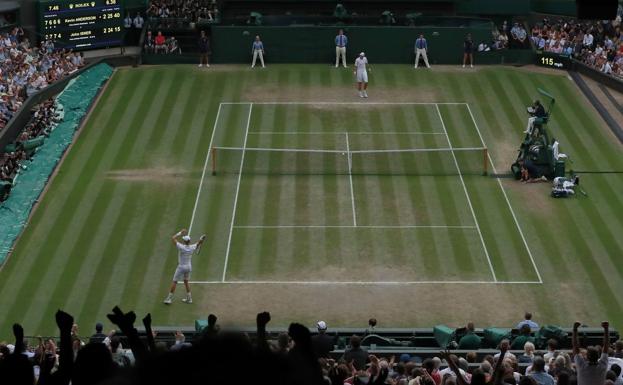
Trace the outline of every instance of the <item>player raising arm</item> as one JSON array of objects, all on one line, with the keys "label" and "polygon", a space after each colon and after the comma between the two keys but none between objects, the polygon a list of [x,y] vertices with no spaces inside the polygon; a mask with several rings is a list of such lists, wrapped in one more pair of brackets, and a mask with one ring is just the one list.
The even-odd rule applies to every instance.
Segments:
[{"label": "player raising arm", "polygon": [[[191,262],[192,256],[196,250],[198,250],[206,238],[206,234],[202,235],[197,243],[191,244],[191,239],[186,229],[183,229],[171,237],[171,240],[178,250],[178,265],[175,272],[168,296],[164,300],[164,304],[171,304],[177,284],[180,280],[183,280],[187,293],[186,298],[182,299],[183,303],[191,304],[192,300],[189,280],[192,267]],[[178,241],[181,236],[182,242]]]}]

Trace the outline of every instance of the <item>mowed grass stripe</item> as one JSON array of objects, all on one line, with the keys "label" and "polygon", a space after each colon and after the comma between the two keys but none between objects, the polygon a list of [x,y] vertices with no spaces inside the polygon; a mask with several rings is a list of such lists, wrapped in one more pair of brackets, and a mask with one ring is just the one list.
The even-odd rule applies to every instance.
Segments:
[{"label": "mowed grass stripe", "polygon": [[[176,263],[176,251],[168,240],[171,235],[172,228],[184,227],[188,220],[194,204],[194,199],[196,192],[196,184],[190,183],[177,189],[174,200],[169,197],[161,208],[161,218],[170,218],[171,224],[161,221],[155,232],[162,241],[159,242],[161,246],[152,250],[146,262],[148,268],[145,274],[149,277],[159,277],[157,278],[143,281],[137,291],[141,296],[137,299],[132,299],[139,309],[144,308],[146,312],[150,309],[155,309],[155,315],[165,323],[170,324],[175,316],[168,308],[161,305],[160,301],[170,283]],[[202,140],[195,142],[187,142],[189,146],[185,149],[185,158],[188,162],[199,149],[205,151],[211,134],[209,129],[201,130],[197,133]],[[194,267],[196,271],[198,259],[206,258],[207,254],[204,250],[200,256],[195,257]],[[204,228],[198,225],[195,229],[195,239]],[[180,286],[176,300],[183,296],[184,288]],[[193,272],[193,280],[195,275],[203,273],[203,270]],[[208,122],[203,122],[203,127]],[[200,275],[198,279],[204,279]],[[163,294],[159,293],[161,289]]]},{"label": "mowed grass stripe", "polygon": [[[28,308],[21,307],[12,315],[23,318],[28,311],[40,313],[42,304],[46,302],[47,297],[34,294],[41,291],[43,284],[49,293],[51,283],[56,286],[63,275],[57,272],[65,265],[67,253],[63,253],[64,258],[57,257],[57,252],[61,246],[65,248],[74,241],[88,210],[73,211],[76,207],[81,207],[85,192],[91,185],[98,184],[90,176],[94,174],[102,159],[103,153],[95,151],[90,153],[80,172],[79,176],[76,180],[75,187],[66,197],[65,202],[61,204],[62,209],[56,218],[44,218],[50,227],[42,245],[46,245],[46,258],[38,258],[36,265],[38,269],[31,269],[30,280],[21,280],[18,291],[23,295],[34,299]],[[120,105],[115,108],[116,115],[112,115],[108,123],[114,126],[115,122],[127,111],[126,106]],[[107,137],[103,135],[99,142],[102,149],[106,149],[112,141],[112,135]],[[79,154],[72,151],[65,161],[72,164]],[[18,260],[22,254],[21,248],[27,245],[20,242],[17,247],[15,256]],[[130,95],[144,91],[143,87],[138,86],[129,90]],[[40,285],[33,285],[32,282],[38,282]],[[54,280],[55,284],[49,281]]]},{"label": "mowed grass stripe", "polygon": [[[26,229],[21,235],[20,241],[28,244],[30,249],[36,249],[42,247],[43,237],[33,237],[41,227],[45,226],[50,218],[54,218],[61,213],[62,203],[73,186],[68,179],[74,177],[76,180],[78,176],[65,170],[83,165],[76,162],[68,162],[63,163],[63,168],[58,171],[55,180],[59,181],[49,186],[45,196],[50,198],[41,200]],[[36,259],[30,252],[27,256],[23,256],[12,258],[2,267],[2,271],[10,275],[12,271],[29,271]],[[102,96],[101,100],[105,103],[111,94],[120,95],[127,89],[117,82],[108,86],[108,90]],[[92,116],[97,119],[112,105],[109,103],[107,104],[98,104],[93,111]],[[8,281],[9,280],[0,280],[0,291]],[[17,247],[12,256],[17,256],[21,249]],[[78,151],[78,146],[80,142],[73,146],[74,151]],[[87,130],[83,130],[83,136],[87,136]]]},{"label": "mowed grass stripe", "polygon": [[[473,187],[468,190],[474,198],[473,202],[477,216],[482,218],[480,225],[494,268],[500,280],[537,280],[536,272],[532,266],[529,255],[513,220],[511,211],[503,196],[496,181],[491,179],[484,182],[490,193],[486,193],[482,188]],[[470,100],[481,99],[471,107],[474,111],[476,123],[482,132],[485,142],[490,127],[500,127],[499,114],[487,108],[491,103],[478,82],[474,81],[456,89],[456,93]],[[467,121],[469,129],[474,132],[476,128],[470,117]],[[492,158],[496,162],[495,154],[500,152],[489,146]],[[516,212],[516,200],[511,199],[510,203]],[[500,144],[501,149],[513,148],[510,145]],[[511,90],[516,83],[509,83],[506,89]],[[485,119],[479,120],[479,110],[481,115],[485,115]],[[510,248],[508,242],[512,242],[512,246]],[[509,156],[506,151],[503,156]],[[523,228],[527,226],[520,224]],[[502,166],[507,169],[507,165]]]},{"label": "mowed grass stripe", "polygon": [[[113,232],[106,240],[106,244],[102,253],[105,258],[101,258],[96,267],[94,263],[86,266],[95,267],[93,271],[81,271],[80,277],[91,276],[98,274],[103,278],[80,283],[84,287],[89,287],[89,301],[82,305],[81,316],[85,317],[88,314],[95,314],[104,296],[104,288],[110,284],[113,269],[119,262],[121,256],[126,253],[121,247],[131,242],[130,231],[130,224],[133,218],[140,215],[137,209],[139,200],[146,199],[149,194],[145,194],[148,189],[146,183],[139,184],[128,182],[133,184],[129,187],[129,191],[125,194],[126,198],[121,209],[119,210],[116,221],[112,227]],[[185,127],[184,120],[190,119],[191,115],[188,107],[182,107],[196,105],[188,102],[191,95],[196,95],[199,83],[195,82],[194,88],[190,82],[193,78],[189,77],[181,86],[186,95],[175,99],[178,106],[174,106],[174,110],[186,112],[178,117],[172,113],[168,120],[168,127]],[[134,138],[127,138],[128,143],[134,143],[134,147],[129,151],[123,153],[117,158],[113,167],[118,168],[126,168],[131,167],[130,163],[136,163],[142,157],[136,154],[147,154],[144,144],[136,140],[140,130],[134,130]],[[168,129],[169,132],[179,132],[178,137],[184,137],[187,130],[180,130]],[[174,124],[179,117],[183,121],[181,125]],[[169,139],[164,137],[168,144]],[[138,113],[136,117],[142,117]],[[171,148],[178,148],[176,145]],[[145,136],[145,132],[140,132]],[[139,143],[144,146],[139,147]]]},{"label": "mowed grass stripe", "polygon": [[[134,233],[137,231],[143,231],[149,222],[148,219],[148,209],[153,193],[153,188],[159,189],[159,186],[146,186],[135,196],[140,197],[137,204],[133,208],[135,214],[130,214],[129,218],[133,218],[131,229],[134,229],[125,233],[125,239],[131,239],[132,241],[124,242],[123,258],[118,259],[113,266],[111,276],[115,277],[115,280],[110,280],[102,291],[108,294],[100,301],[98,310],[93,310],[94,314],[101,314],[106,311],[108,311],[110,306],[116,303],[121,303],[123,295],[123,285],[119,285],[118,282],[125,282],[133,270],[132,266],[144,261],[146,251],[145,245],[134,241],[136,239],[142,235]],[[148,112],[149,103],[145,103],[144,108],[136,114],[135,118],[137,126],[143,121]],[[146,150],[133,151],[133,157],[140,157]],[[197,82],[194,87],[201,89],[205,86],[204,82]],[[152,93],[153,97],[160,97],[155,88]],[[150,120],[147,124],[141,127],[152,128]],[[197,105],[193,103],[189,105]]]},{"label": "mowed grass stripe", "polygon": [[[118,185],[106,183],[98,191],[94,190],[87,193],[86,199],[93,197],[93,207],[83,225],[72,248],[68,251],[69,259],[72,263],[63,269],[63,281],[58,283],[52,292],[52,298],[48,303],[44,314],[51,314],[54,310],[62,305],[65,299],[71,291],[72,286],[67,283],[81,279],[79,272],[86,263],[97,264],[94,255],[97,255],[97,249],[91,250],[88,246],[92,246],[93,233],[101,235],[99,229],[109,224],[102,219],[111,204],[114,210],[113,203],[126,198],[118,193]],[[110,157],[106,162],[101,164],[104,170],[109,170],[115,163],[119,156],[129,149],[133,144],[131,138],[132,130],[129,126],[124,136],[117,138],[116,142],[121,144],[116,150],[108,152]],[[162,78],[162,84],[167,86],[166,94],[175,99],[181,90],[181,82],[173,82],[174,73]],[[159,121],[165,121],[164,117],[170,114],[172,104],[162,107],[159,112]],[[154,137],[160,130],[156,129],[151,131],[150,140]],[[87,258],[80,258],[80,255],[86,251]],[[154,141],[149,140],[147,146],[154,145]],[[122,129],[116,132],[124,132]]]}]

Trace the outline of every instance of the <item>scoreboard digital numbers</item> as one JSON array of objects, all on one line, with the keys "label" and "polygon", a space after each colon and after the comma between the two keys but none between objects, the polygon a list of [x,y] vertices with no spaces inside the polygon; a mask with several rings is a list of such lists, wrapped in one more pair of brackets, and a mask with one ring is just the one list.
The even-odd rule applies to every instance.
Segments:
[{"label": "scoreboard digital numbers", "polygon": [[56,48],[65,48],[77,50],[82,50],[118,46],[122,44],[124,36],[122,0],[39,0],[39,33],[42,40],[54,40]]}]

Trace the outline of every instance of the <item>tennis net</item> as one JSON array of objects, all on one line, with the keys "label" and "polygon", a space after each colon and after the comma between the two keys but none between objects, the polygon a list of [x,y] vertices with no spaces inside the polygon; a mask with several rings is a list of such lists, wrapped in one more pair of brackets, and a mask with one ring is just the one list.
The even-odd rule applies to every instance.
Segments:
[{"label": "tennis net", "polygon": [[212,174],[242,173],[247,174],[306,175],[391,175],[487,175],[487,147],[461,148],[431,148],[380,150],[358,150],[354,151],[283,148],[263,148],[213,147],[211,151],[212,167]]}]

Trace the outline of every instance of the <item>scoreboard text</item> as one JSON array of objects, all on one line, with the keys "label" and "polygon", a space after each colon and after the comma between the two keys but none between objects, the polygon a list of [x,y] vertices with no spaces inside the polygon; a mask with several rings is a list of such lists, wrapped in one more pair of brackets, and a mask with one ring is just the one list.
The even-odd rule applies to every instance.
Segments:
[{"label": "scoreboard text", "polygon": [[109,47],[121,45],[124,37],[122,0],[91,0],[87,1],[75,0],[39,0],[39,32],[42,40],[54,40],[56,47],[74,49],[89,49]]}]

